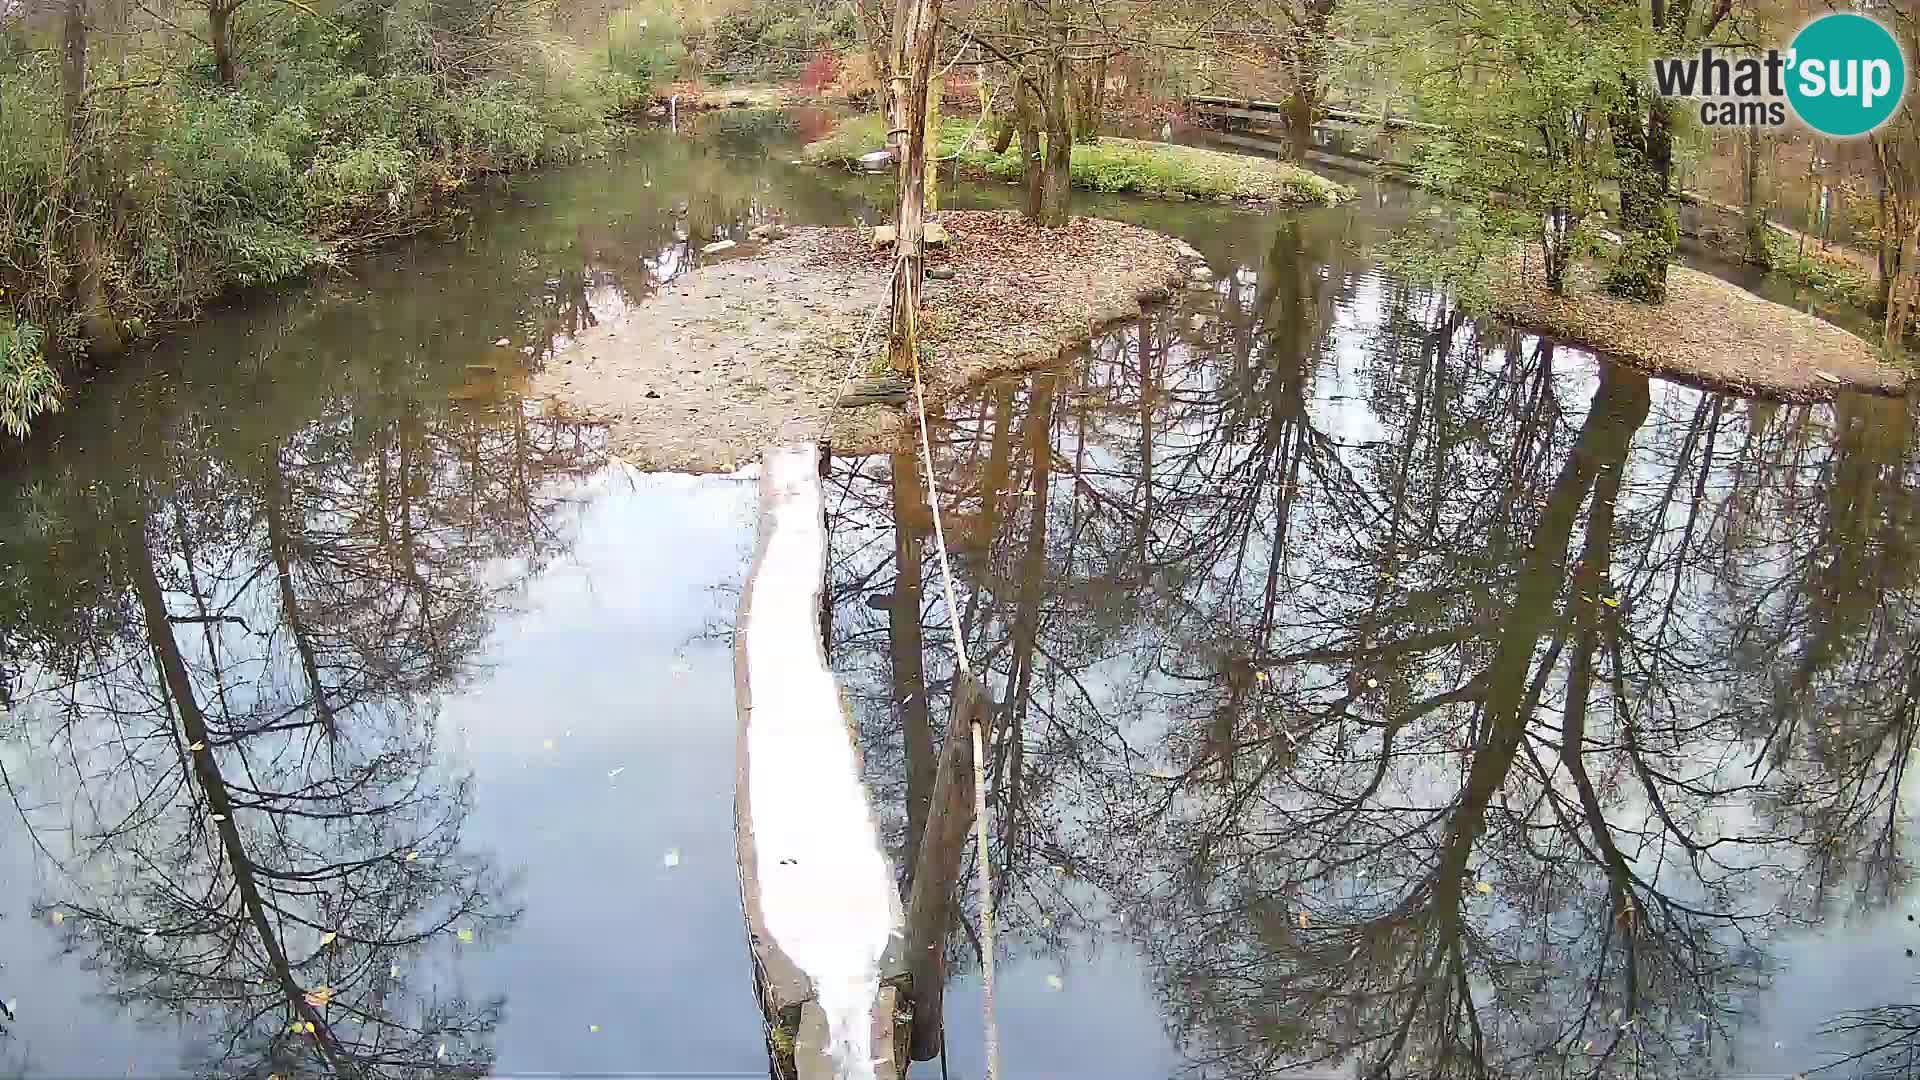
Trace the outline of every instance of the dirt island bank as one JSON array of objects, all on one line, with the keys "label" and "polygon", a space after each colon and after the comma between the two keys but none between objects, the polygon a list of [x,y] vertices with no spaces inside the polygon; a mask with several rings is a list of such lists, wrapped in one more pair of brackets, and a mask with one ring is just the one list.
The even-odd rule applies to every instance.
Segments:
[{"label": "dirt island bank", "polygon": [[[611,451],[641,468],[701,472],[728,472],[753,460],[786,421],[826,417],[845,379],[889,375],[882,356],[891,248],[874,246],[869,229],[806,226],[715,254],[621,322],[591,328],[533,375],[528,388],[559,415],[609,424]],[[1105,219],[1075,218],[1063,229],[1041,229],[1008,212],[949,211],[938,218],[952,240],[929,254],[921,323],[929,407],[988,377],[1044,365],[1114,322],[1138,316],[1144,304],[1166,299],[1195,276],[1210,278],[1201,255],[1181,240]],[[908,411],[886,406],[834,410],[832,444],[840,453],[905,449],[909,441]]]},{"label": "dirt island bank", "polygon": [[1844,389],[1895,397],[1906,394],[1909,374],[1861,338],[1815,316],[1769,300],[1706,273],[1674,264],[1667,269],[1668,298],[1659,304],[1622,300],[1604,292],[1601,267],[1583,262],[1569,268],[1564,295],[1555,295],[1546,287],[1539,250],[1525,247],[1509,255],[1494,271],[1490,286],[1491,312],[1506,321],[1603,354],[1652,374],[1734,394],[1791,402],[1827,401]]}]

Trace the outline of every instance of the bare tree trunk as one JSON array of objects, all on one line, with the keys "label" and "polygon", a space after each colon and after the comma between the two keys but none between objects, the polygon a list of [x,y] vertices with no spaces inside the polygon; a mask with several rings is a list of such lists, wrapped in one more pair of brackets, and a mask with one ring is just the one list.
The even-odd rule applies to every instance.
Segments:
[{"label": "bare tree trunk", "polygon": [[906,100],[906,114],[900,141],[900,185],[895,220],[894,267],[890,300],[889,360],[897,371],[906,371],[917,362],[917,318],[924,273],[924,220],[928,167],[927,125],[928,87],[931,83],[942,0],[901,0],[896,10],[894,84]]},{"label": "bare tree trunk", "polygon": [[91,356],[118,354],[125,345],[107,303],[102,285],[98,206],[95,197],[102,184],[99,149],[93,136],[91,108],[87,102],[87,0],[68,0],[63,19],[62,84],[66,150],[65,172],[67,204],[70,212],[75,266],[72,284],[74,303]]},{"label": "bare tree trunk", "polygon": [[1050,0],[1047,34],[1048,47],[1044,83],[1046,91],[1043,110],[1046,127],[1045,156],[1037,223],[1049,227],[1065,226],[1070,211],[1071,183],[1070,169],[1072,142],[1069,90],[1070,71],[1067,57],[1068,39],[1068,14],[1066,0]]},{"label": "bare tree trunk", "polygon": [[231,19],[234,9],[224,2],[213,2],[207,6],[210,44],[213,52],[220,85],[231,88],[237,84],[237,72],[233,52],[233,40]]}]

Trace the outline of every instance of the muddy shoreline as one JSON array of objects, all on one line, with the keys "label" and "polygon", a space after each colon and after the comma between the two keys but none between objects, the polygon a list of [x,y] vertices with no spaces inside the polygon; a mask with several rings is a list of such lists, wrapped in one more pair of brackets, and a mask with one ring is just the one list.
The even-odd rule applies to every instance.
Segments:
[{"label": "muddy shoreline", "polygon": [[[608,424],[612,452],[640,468],[725,473],[752,461],[787,422],[803,419],[828,423],[836,452],[890,452],[911,446],[907,410],[893,405],[832,409],[845,380],[888,375],[883,355],[890,249],[874,246],[868,229],[815,227],[791,229],[778,239],[742,244],[710,257],[617,324],[591,328],[532,375],[528,388],[554,415]],[[1114,323],[1140,316],[1143,305],[1166,300],[1196,275],[1211,278],[1198,251],[1166,235],[1104,219],[1076,218],[1060,230],[1036,228],[1012,213],[952,210],[939,216],[953,240],[930,254],[921,319],[925,386],[930,408],[992,377],[1048,364]]]}]

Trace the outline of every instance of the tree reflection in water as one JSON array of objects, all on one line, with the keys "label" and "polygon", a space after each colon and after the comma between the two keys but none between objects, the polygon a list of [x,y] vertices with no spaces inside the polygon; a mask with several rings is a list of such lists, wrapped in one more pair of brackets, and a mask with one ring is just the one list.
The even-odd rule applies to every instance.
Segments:
[{"label": "tree reflection in water", "polygon": [[[1002,703],[990,763],[999,913],[1020,951],[1053,952],[1117,927],[1149,963],[1170,1034],[1194,1070],[1250,1077],[1305,1063],[1359,1063],[1365,1075],[1705,1075],[1732,1068],[1730,1039],[1773,974],[1771,941],[1850,907],[1889,902],[1909,881],[1902,780],[1915,729],[1920,647],[1914,639],[1913,459],[1908,418],[1898,404],[1853,398],[1821,407],[1756,404],[1669,385],[1470,318],[1435,297],[1379,276],[1334,215],[1277,225],[1269,251],[1211,295],[1109,335],[1061,372],[994,387],[952,413],[934,450],[967,647]],[[844,461],[830,503],[836,662],[856,706],[875,792],[897,807],[896,842],[910,834],[952,680],[952,653],[912,459]],[[1881,1010],[1859,1023],[1911,1031],[1910,1010]]]},{"label": "tree reflection in water", "polygon": [[[188,1065],[198,1076],[484,1075],[505,999],[466,994],[452,956],[461,948],[484,947],[518,918],[510,884],[490,859],[464,848],[460,833],[471,806],[467,778],[449,763],[437,702],[473,674],[482,642],[521,584],[567,544],[554,517],[568,497],[561,480],[586,474],[605,460],[593,431],[514,412],[491,416],[401,394],[319,395],[319,412],[288,428],[232,420],[225,405],[163,390],[164,401],[139,403],[100,466],[142,463],[134,472],[45,474],[23,501],[37,510],[6,537],[22,579],[7,590],[3,631],[12,706],[6,780],[45,863],[36,913],[116,1000],[149,1018],[181,1022],[198,1037]],[[403,387],[405,378],[378,362],[345,375]]]}]

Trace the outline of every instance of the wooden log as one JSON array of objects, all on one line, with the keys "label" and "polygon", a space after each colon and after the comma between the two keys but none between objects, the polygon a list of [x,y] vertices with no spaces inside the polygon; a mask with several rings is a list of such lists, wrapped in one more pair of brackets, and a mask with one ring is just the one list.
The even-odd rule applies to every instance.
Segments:
[{"label": "wooden log", "polygon": [[915,865],[906,920],[906,954],[914,1005],[909,1057],[920,1062],[939,1056],[942,1045],[945,940],[953,921],[963,851],[975,819],[975,792],[971,726],[976,718],[985,726],[988,715],[988,698],[975,677],[963,674],[956,682],[954,706],[934,782],[930,810]]},{"label": "wooden log", "polygon": [[755,986],[766,1021],[771,1073],[780,1078],[819,1077],[823,1080],[896,1080],[904,1069],[893,1053],[901,1038],[875,1038],[874,1031],[892,1032],[898,1023],[890,986],[905,979],[901,902],[859,774],[857,749],[824,654],[817,615],[826,557],[826,534],[817,431],[784,432],[801,440],[769,448],[763,455],[757,548],[735,629],[736,691],[740,719],[736,763],[736,858]]}]

